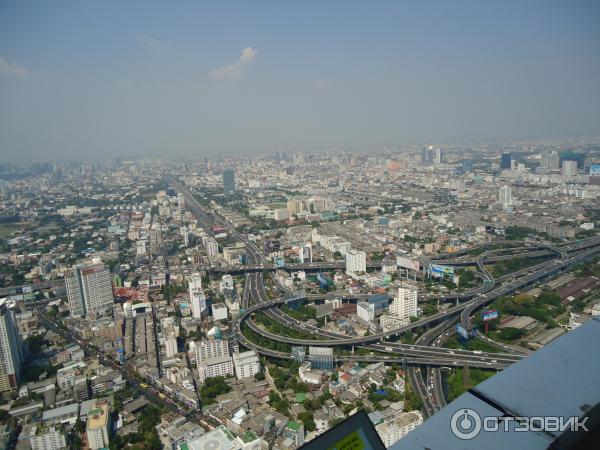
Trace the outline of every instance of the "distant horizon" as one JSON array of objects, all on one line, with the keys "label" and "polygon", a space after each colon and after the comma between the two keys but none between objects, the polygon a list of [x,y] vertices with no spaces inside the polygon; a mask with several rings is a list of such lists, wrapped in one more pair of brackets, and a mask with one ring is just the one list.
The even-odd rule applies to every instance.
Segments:
[{"label": "distant horizon", "polygon": [[[393,151],[402,152],[402,148],[393,150],[392,147],[413,147],[418,149],[424,146],[445,147],[455,148],[460,146],[481,145],[502,145],[506,146],[544,141],[569,142],[570,145],[576,145],[574,141],[589,140],[593,141],[597,140],[600,146],[600,133],[599,135],[575,136],[522,138],[504,139],[464,140],[449,142],[440,141],[408,143],[382,144],[327,145],[288,149],[248,149],[228,150],[189,154],[134,154],[130,155],[122,154],[114,156],[96,157],[89,156],[84,159],[70,158],[41,159],[31,160],[18,160],[4,159],[0,160],[0,164],[9,164],[18,166],[39,163],[76,162],[99,161],[97,162],[111,161],[117,159],[127,160],[152,159],[181,159],[212,158],[221,156],[225,158],[239,156],[264,155],[281,153],[286,154],[320,152],[321,151],[347,153],[375,150],[380,151]],[[583,151],[576,148],[570,148],[575,151]]]},{"label": "distant horizon", "polygon": [[422,142],[462,143],[541,139],[535,136],[600,136],[600,3],[587,0],[459,2],[436,1],[421,3],[385,1],[375,4],[344,2],[288,4],[266,1],[255,4],[206,4],[185,0],[176,4],[135,0],[128,2],[25,2],[6,0],[0,6],[0,161],[67,160],[98,157],[188,156],[253,152],[300,151],[312,148],[411,145]]}]

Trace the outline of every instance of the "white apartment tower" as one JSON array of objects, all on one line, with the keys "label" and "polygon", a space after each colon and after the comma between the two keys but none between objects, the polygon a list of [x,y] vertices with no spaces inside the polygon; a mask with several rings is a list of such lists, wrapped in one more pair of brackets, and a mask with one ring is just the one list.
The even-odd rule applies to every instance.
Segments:
[{"label": "white apartment tower", "polygon": [[367,302],[360,302],[356,304],[357,308],[357,316],[361,319],[366,322],[370,322],[374,321],[375,317],[375,305]]},{"label": "white apartment tower", "polygon": [[206,308],[206,298],[202,289],[202,279],[200,275],[196,274],[191,277],[188,284],[189,286],[189,293],[190,309],[193,317],[198,319],[201,318],[202,313]]},{"label": "white apartment tower", "polygon": [[226,340],[216,339],[213,340],[208,339],[204,340],[196,341],[193,343],[196,361],[197,365],[206,360],[212,358],[226,356],[230,356],[228,343]]},{"label": "white apartment tower", "polygon": [[72,317],[90,317],[92,318],[112,315],[114,301],[110,274],[109,270],[100,262],[96,262],[90,265],[81,266],[81,265],[74,266],[72,270],[67,272],[65,276],[65,280],[70,312]]},{"label": "white apartment tower", "polygon": [[234,375],[234,368],[231,356],[221,356],[207,359],[198,365],[198,377],[200,382],[204,383],[207,378],[211,378],[219,376],[227,377]]},{"label": "white apartment tower", "polygon": [[504,208],[508,207],[512,205],[512,194],[511,187],[505,185],[500,188],[499,195],[499,202]]},{"label": "white apartment tower", "polygon": [[23,358],[21,337],[19,334],[15,321],[13,309],[8,307],[6,299],[0,299],[0,393],[14,391],[17,389],[20,378],[20,371]]},{"label": "white apartment tower", "polygon": [[234,355],[233,360],[235,368],[236,375],[238,379],[250,378],[260,371],[260,362],[258,356],[255,351],[246,351],[248,352],[239,353]]},{"label": "white apartment tower", "polygon": [[219,376],[229,376],[234,374],[233,362],[229,352],[229,346],[227,341],[218,339],[213,340],[203,340],[194,342],[193,347],[200,381],[203,382],[208,378]]},{"label": "white apartment tower", "polygon": [[351,250],[346,253],[346,273],[351,273],[366,272],[366,253],[363,251],[355,250]]},{"label": "white apartment tower", "polygon": [[398,295],[391,304],[389,310],[391,315],[399,318],[408,320],[412,317],[417,317],[417,306],[418,290],[413,286],[407,283],[402,283],[401,287],[398,290]]},{"label": "white apartment tower", "polygon": [[213,238],[212,237],[208,239],[207,240],[205,245],[206,251],[208,256],[211,257],[217,256],[219,252],[218,249],[218,245],[217,241]]},{"label": "white apartment tower", "polygon": [[434,149],[434,164],[436,165],[440,165],[442,162],[442,149],[438,147]]},{"label": "white apartment tower", "polygon": [[578,172],[577,163],[577,161],[567,160],[566,160],[562,162],[562,166],[561,173],[564,176],[576,176]]}]

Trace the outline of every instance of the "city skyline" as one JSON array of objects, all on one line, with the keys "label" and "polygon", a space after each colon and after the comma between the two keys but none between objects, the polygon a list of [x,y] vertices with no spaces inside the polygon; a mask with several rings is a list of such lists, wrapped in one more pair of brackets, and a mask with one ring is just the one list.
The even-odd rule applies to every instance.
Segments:
[{"label": "city skyline", "polygon": [[0,19],[0,160],[5,161],[47,160],[123,156],[191,156],[259,151],[291,151],[299,149],[535,138],[593,136],[600,134],[596,118],[600,112],[600,92],[595,81],[600,75],[600,33],[595,26],[600,10],[595,2],[530,2],[511,9],[505,2],[482,5],[470,2],[415,5],[385,3],[376,8],[355,3],[293,6],[266,2],[257,7],[238,3],[235,8],[184,3],[177,8],[158,3],[48,4],[28,5],[18,2],[4,2]]}]

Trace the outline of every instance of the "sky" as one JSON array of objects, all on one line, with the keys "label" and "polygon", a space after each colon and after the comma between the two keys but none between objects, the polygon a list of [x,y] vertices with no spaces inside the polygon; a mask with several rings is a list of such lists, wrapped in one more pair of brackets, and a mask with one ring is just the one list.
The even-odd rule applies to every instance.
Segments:
[{"label": "sky", "polygon": [[600,2],[592,0],[542,1],[309,1],[202,2],[198,1],[0,1],[0,162],[123,157],[150,155],[201,156],[207,154],[258,151],[274,151],[367,145],[396,145],[527,138],[592,136],[600,133]]}]

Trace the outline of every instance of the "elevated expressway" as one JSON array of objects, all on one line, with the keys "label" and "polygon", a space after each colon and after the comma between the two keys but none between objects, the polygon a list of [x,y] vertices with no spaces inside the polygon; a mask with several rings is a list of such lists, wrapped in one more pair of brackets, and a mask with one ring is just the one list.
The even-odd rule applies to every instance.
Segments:
[{"label": "elevated expressway", "polygon": [[[277,307],[285,303],[285,299],[270,300],[266,294],[262,277],[263,270],[275,269],[267,264],[264,257],[255,244],[239,233],[223,220],[214,215],[216,220],[226,226],[235,237],[246,243],[251,259],[246,271],[246,282],[242,299],[244,312],[235,325],[235,332],[241,344],[265,355],[289,360],[291,354],[261,347],[250,341],[243,334],[241,328],[244,322],[256,333],[273,340],[295,345],[313,346],[317,345],[353,347],[357,345],[373,350],[369,355],[344,355],[341,359],[348,361],[401,363],[409,367],[409,374],[414,388],[423,399],[425,414],[430,414],[444,404],[439,367],[463,366],[502,369],[519,359],[521,355],[506,353],[485,353],[435,347],[434,341],[440,342],[441,336],[450,334],[454,323],[459,319],[464,327],[470,328],[469,318],[475,310],[482,307],[502,295],[510,294],[544,279],[550,278],[579,263],[595,256],[600,252],[600,237],[592,238],[580,243],[558,247],[542,244],[542,248],[513,248],[528,257],[559,257],[559,260],[548,261],[495,280],[486,269],[484,264],[505,259],[511,259],[518,255],[501,255],[493,257],[486,251],[477,260],[441,258],[435,262],[451,265],[477,265],[480,273],[484,280],[483,286],[455,296],[456,300],[470,299],[449,309],[388,332],[364,337],[349,337],[312,327],[288,316]],[[251,316],[258,311],[263,311],[272,319],[296,329],[310,332],[320,339],[295,339],[276,335],[260,328],[252,321]],[[422,327],[427,327],[439,322],[437,326],[423,334],[414,346],[392,342],[381,343],[386,339],[395,338],[408,331]],[[418,366],[428,366],[428,379],[434,379],[434,395],[429,393]],[[174,183],[182,190],[193,212],[197,214],[200,207],[187,190],[178,183]],[[506,350],[515,353],[512,348],[490,341]],[[329,266],[325,263],[315,269],[319,270]],[[257,303],[249,306],[250,297]],[[451,296],[441,296],[444,300]],[[495,287],[500,280],[502,285]]]}]

